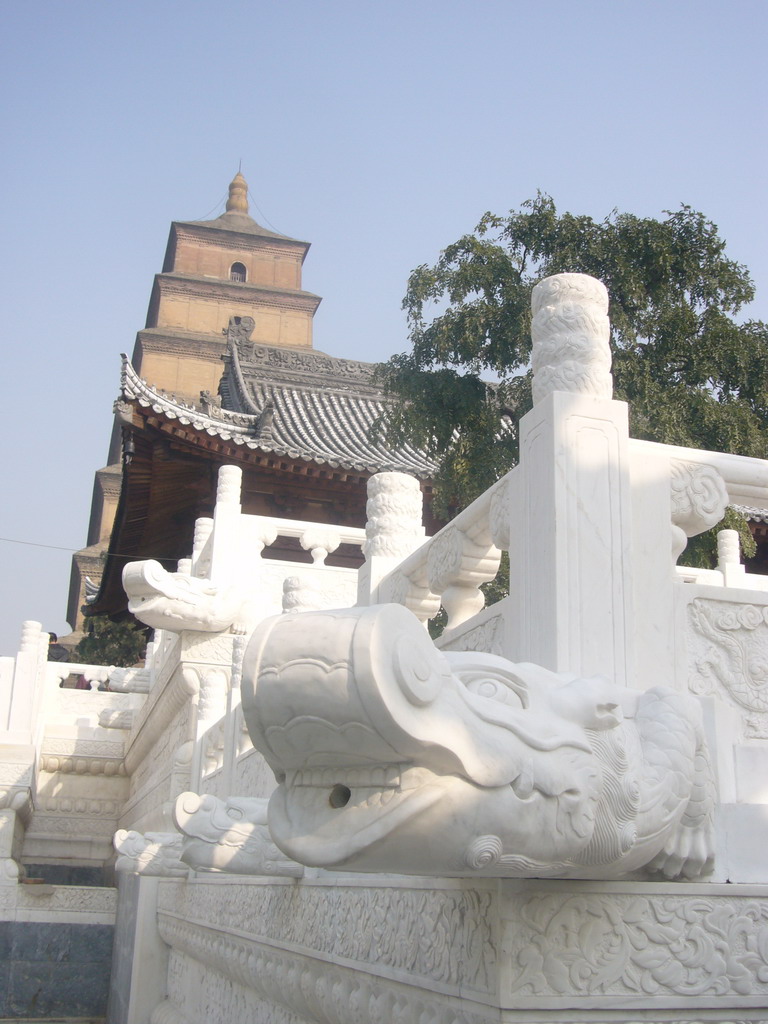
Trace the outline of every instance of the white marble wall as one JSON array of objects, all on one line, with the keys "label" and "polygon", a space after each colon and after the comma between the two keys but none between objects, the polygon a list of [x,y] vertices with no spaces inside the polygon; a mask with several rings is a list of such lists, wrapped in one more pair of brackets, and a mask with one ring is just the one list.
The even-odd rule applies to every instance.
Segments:
[{"label": "white marble wall", "polygon": [[[714,573],[680,571],[686,539],[716,522],[726,501],[768,505],[768,463],[635,441],[628,437],[626,407],[611,398],[604,291],[598,284],[569,276],[538,289],[534,305],[535,407],[521,425],[521,463],[435,538],[422,541],[412,483],[383,475],[372,487],[366,566],[356,588],[359,604],[401,603],[424,622],[442,603],[450,616],[442,650],[486,652],[581,676],[604,675],[613,686],[643,691],[662,685],[700,699],[717,785],[715,871],[700,881],[668,883],[637,874],[615,880],[414,877],[398,874],[396,860],[367,875],[307,868],[302,877],[226,875],[226,856],[209,858],[214,871],[187,871],[162,835],[146,838],[152,855],[125,858],[109,1024],[544,1024],[548,1022],[768,1022],[768,701],[768,580],[745,578],[731,552]],[[120,826],[141,832],[174,833],[173,805],[181,792],[251,799],[261,808],[276,781],[244,728],[240,700],[241,635],[183,628],[157,636],[147,696],[102,710],[133,713],[125,728],[94,734],[52,735],[35,748],[33,699],[18,703],[32,757],[6,758],[0,769],[32,793],[40,748],[60,774],[70,762],[72,781],[95,777],[92,792],[71,791],[73,800],[108,800],[98,787],[109,763],[123,765],[110,777],[120,796]],[[236,475],[224,473],[215,522],[200,524],[189,572],[224,588],[248,566],[269,588],[270,613],[277,611],[281,567],[268,566],[260,553],[271,532],[240,514]],[[495,575],[502,549],[511,555],[511,597],[487,609],[477,588]],[[327,571],[323,605],[352,603],[349,580]],[[317,607],[318,575],[290,593],[288,608]],[[319,565],[334,539],[305,532],[306,548]],[[7,729],[15,667],[0,664]],[[413,706],[426,703],[415,682]],[[26,663],[40,657],[31,640]],[[436,739],[449,750],[450,729]],[[233,816],[248,804],[232,801]],[[96,741],[118,748],[86,748]]]},{"label": "white marble wall", "polygon": [[170,951],[167,993],[150,1017],[153,1023],[201,1024],[209,1020],[333,1024],[488,1024],[503,1021],[765,1021],[768,998],[768,917],[761,887],[552,881],[468,882],[342,876],[311,881],[229,880],[161,881],[158,892],[159,930]]}]

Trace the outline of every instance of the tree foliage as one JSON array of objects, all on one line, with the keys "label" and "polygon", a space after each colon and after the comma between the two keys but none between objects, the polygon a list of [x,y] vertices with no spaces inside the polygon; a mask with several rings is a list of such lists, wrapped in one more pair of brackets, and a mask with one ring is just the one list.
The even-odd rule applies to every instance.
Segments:
[{"label": "tree foliage", "polygon": [[106,665],[122,667],[132,667],[143,659],[147,643],[145,631],[130,620],[115,622],[105,615],[88,617],[85,621],[87,632],[76,646],[75,653],[80,662],[87,664]]},{"label": "tree foliage", "polygon": [[609,292],[615,397],[629,402],[631,435],[659,442],[766,457],[768,449],[768,325],[757,321],[738,322],[736,315],[755,295],[748,269],[728,258],[715,224],[686,205],[658,220],[613,211],[604,220],[558,212],[552,199],[542,193],[504,218],[486,212],[475,231],[446,248],[434,266],[421,265],[411,273],[403,306],[408,316],[412,351],[394,357],[378,371],[386,392],[400,400],[381,428],[391,441],[413,443],[440,459],[437,511],[447,516],[466,504],[518,461],[518,419],[531,408],[530,363],[530,291],[538,279],[560,272],[583,272],[603,280]]}]

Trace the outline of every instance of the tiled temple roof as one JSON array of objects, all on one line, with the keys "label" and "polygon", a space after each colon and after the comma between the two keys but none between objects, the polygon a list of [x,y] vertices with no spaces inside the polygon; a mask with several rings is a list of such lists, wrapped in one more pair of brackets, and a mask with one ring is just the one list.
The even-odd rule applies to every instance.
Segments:
[{"label": "tiled temple roof", "polygon": [[228,212],[213,220],[195,221],[179,221],[173,223],[181,227],[202,228],[206,230],[228,231],[243,234],[248,234],[268,239],[282,240],[288,242],[297,242],[308,247],[308,243],[302,242],[280,233],[266,229],[247,214],[232,212]]},{"label": "tiled temple roof", "polygon": [[409,445],[394,449],[369,439],[370,429],[387,404],[372,380],[374,365],[355,361],[339,359],[314,350],[303,351],[251,343],[245,336],[237,340],[230,331],[220,399],[203,395],[200,409],[159,391],[139,378],[128,359],[123,355],[122,389],[123,397],[164,416],[239,445],[323,465],[371,473],[386,470],[406,472],[422,478],[433,477],[437,464]]},{"label": "tiled temple roof", "polygon": [[736,511],[743,515],[749,521],[759,523],[768,524],[768,509],[738,504],[730,506]]}]

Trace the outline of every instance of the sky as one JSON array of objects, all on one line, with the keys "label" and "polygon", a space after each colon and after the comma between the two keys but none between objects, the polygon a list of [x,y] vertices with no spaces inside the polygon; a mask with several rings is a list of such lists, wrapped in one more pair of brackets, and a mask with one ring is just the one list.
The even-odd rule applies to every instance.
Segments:
[{"label": "sky", "polygon": [[402,301],[409,273],[475,226],[484,212],[506,213],[541,191],[551,194],[560,210],[602,218],[613,209],[654,217],[687,203],[717,223],[731,257],[749,266],[758,294],[746,315],[768,321],[768,228],[765,41],[768,17],[766,0],[608,0],[472,0],[280,0],[129,0],[40,0],[32,5],[1,0],[0,49],[3,227],[0,287],[4,392],[0,455],[3,500],[0,504],[0,655],[14,654],[25,618],[63,635],[71,555],[85,544],[94,472],[106,463],[113,402],[119,395],[120,352],[129,352],[145,318],[154,273],[160,272],[170,221],[213,218],[223,211],[228,184],[240,164],[250,187],[251,213],[264,226],[313,243],[304,268],[304,287],[324,297],[315,320],[315,347],[334,355],[377,361],[408,348]]}]

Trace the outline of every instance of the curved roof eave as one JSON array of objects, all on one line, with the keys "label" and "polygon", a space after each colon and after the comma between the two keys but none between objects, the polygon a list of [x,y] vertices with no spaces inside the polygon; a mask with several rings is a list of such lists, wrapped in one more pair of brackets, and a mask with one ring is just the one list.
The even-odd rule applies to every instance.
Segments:
[{"label": "curved roof eave", "polygon": [[[249,399],[250,412],[237,412],[223,409],[216,413],[206,412],[156,389],[140,378],[127,357],[123,355],[121,387],[124,398],[182,425],[235,444],[289,458],[357,472],[400,471],[425,479],[433,477],[438,465],[424,454],[408,447],[399,450],[379,449],[368,437],[368,429],[383,408],[381,402],[364,395],[325,392],[323,388],[281,387],[276,384],[264,385],[257,404],[241,377],[239,382]],[[269,424],[265,423],[264,413],[268,405],[272,408]]]}]

